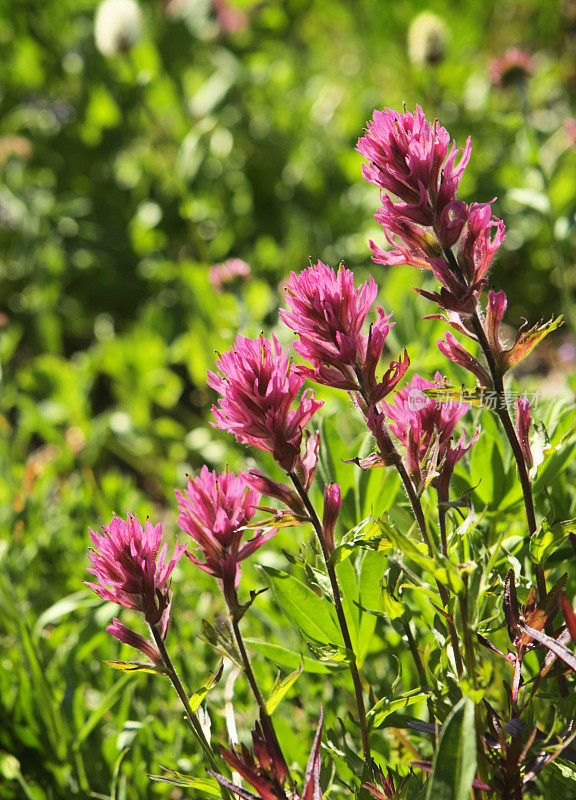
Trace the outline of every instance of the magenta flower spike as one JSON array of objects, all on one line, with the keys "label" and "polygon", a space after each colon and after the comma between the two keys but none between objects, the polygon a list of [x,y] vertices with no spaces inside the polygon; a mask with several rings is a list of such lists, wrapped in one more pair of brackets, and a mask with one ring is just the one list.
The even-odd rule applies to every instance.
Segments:
[{"label": "magenta flower spike", "polygon": [[366,390],[372,403],[376,403],[394,388],[408,368],[409,360],[406,352],[398,362],[393,362],[381,380],[376,379],[376,370],[392,324],[390,315],[377,307],[377,317],[367,334],[363,333],[363,327],[377,294],[377,286],[372,278],[355,289],[352,272],[341,265],[337,271],[319,262],[297,274],[292,272],[286,286],[286,297],[288,308],[280,311],[281,318],[300,338],[294,345],[295,351],[313,366],[297,368],[301,374],[321,384],[350,391]]},{"label": "magenta flower spike", "polygon": [[272,454],[279,465],[288,472],[293,471],[299,464],[303,430],[313,415],[324,403],[315,400],[314,392],[308,389],[297,399],[305,379],[293,368],[279,341],[274,337],[270,340],[262,336],[255,340],[239,336],[232,350],[221,355],[217,363],[219,373],[208,372],[208,384],[220,394],[218,405],[213,407],[214,426],[232,432],[239,442],[253,445]]},{"label": "magenta flower spike", "polygon": [[[421,107],[417,106],[414,116],[409,112],[402,114],[390,109],[375,111],[364,136],[358,142],[357,151],[370,162],[362,167],[365,179],[404,201],[394,205],[394,215],[424,226],[432,226],[439,223],[444,210],[454,202],[456,190],[471,153],[470,138],[463,150],[457,149],[446,130],[436,121],[432,124],[427,121]],[[455,241],[453,230],[448,238]]]},{"label": "magenta flower spike", "polygon": [[432,271],[443,287],[439,293],[419,292],[447,310],[469,315],[474,313],[478,296],[486,284],[486,273],[504,237],[504,224],[491,215],[491,203],[469,205],[456,199],[456,191],[471,154],[470,138],[463,149],[456,148],[447,131],[437,123],[427,121],[421,108],[417,105],[415,115],[408,112],[401,114],[391,110],[375,111],[364,137],[359,140],[357,150],[371,163],[363,166],[364,178],[384,190],[381,195],[382,206],[375,216],[383,226],[385,237],[392,249],[384,250],[370,242],[373,260],[384,265],[407,264]]},{"label": "magenta flower spike", "polygon": [[172,559],[167,562],[167,543],[163,541],[161,523],[154,525],[147,519],[143,528],[135,514],[127,514],[127,520],[114,516],[108,526],[104,526],[102,534],[89,530],[94,549],[88,554],[93,567],[88,570],[96,576],[98,582],[86,584],[101,598],[143,613],[147,622],[152,626],[157,626],[164,638],[168,626],[170,611],[170,575],[186,549],[177,543]]},{"label": "magenta flower spike", "polygon": [[438,475],[437,487],[442,495],[447,497],[448,485],[455,465],[464,455],[478,438],[479,430],[470,442],[466,444],[464,434],[454,446],[452,440],[458,422],[469,409],[468,404],[460,401],[449,401],[441,402],[428,396],[424,393],[426,389],[445,388],[445,380],[438,371],[432,382],[416,375],[408,385],[397,392],[392,402],[382,404],[382,410],[389,421],[390,430],[406,448],[406,460],[409,473],[416,485],[422,487],[429,476]]},{"label": "magenta flower spike", "polygon": [[244,473],[225,472],[218,474],[204,466],[197,478],[189,478],[187,489],[183,491],[175,490],[179,508],[178,523],[182,531],[195,541],[202,556],[203,561],[187,551],[188,558],[201,569],[219,579],[227,600],[234,597],[240,577],[240,562],[252,554],[276,533],[276,529],[256,530],[250,539],[244,540],[248,525],[254,516],[261,498],[260,492],[248,488],[250,476]]}]

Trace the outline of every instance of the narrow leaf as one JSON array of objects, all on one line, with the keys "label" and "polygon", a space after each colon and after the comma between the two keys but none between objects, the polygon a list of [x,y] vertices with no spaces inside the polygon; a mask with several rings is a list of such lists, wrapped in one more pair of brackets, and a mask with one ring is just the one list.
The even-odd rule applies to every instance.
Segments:
[{"label": "narrow leaf", "polygon": [[143,672],[154,674],[165,675],[167,674],[164,668],[160,666],[156,666],[148,662],[128,661],[104,661],[104,663],[114,669],[128,673]]},{"label": "narrow leaf", "polygon": [[434,755],[432,770],[427,789],[426,800],[469,800],[471,788],[475,777],[476,765],[476,737],[474,725],[474,707],[470,698],[463,698],[452,710],[442,728],[437,749]]},{"label": "narrow leaf", "polygon": [[572,651],[555,639],[540,631],[525,625],[522,627],[531,637],[542,644],[562,660],[576,672],[576,657]]},{"label": "narrow leaf", "polygon": [[200,688],[195,692],[192,695],[189,699],[190,706],[193,712],[197,711],[200,705],[210,690],[217,684],[221,677],[223,669],[223,661],[221,661],[216,671],[210,675]]},{"label": "narrow leaf", "polygon": [[149,779],[155,782],[164,783],[174,786],[186,788],[193,788],[211,795],[220,796],[221,793],[217,781],[213,778],[205,778],[190,776],[172,769],[165,767],[161,767],[165,771],[165,775],[148,775]]},{"label": "narrow leaf", "polygon": [[262,572],[271,587],[282,610],[297,628],[301,629],[305,636],[325,644],[342,644],[342,637],[332,604],[324,598],[318,596],[303,583],[287,573],[268,567],[261,567]]},{"label": "narrow leaf", "polygon": [[277,665],[286,667],[290,669],[297,669],[301,663],[304,672],[316,674],[329,674],[335,669],[341,669],[344,665],[326,665],[318,662],[308,656],[304,656],[299,652],[294,651],[276,644],[271,643],[251,638],[246,638],[245,642],[251,649],[260,654]]},{"label": "narrow leaf", "polygon": [[272,715],[283,698],[294,684],[303,671],[303,665],[301,664],[298,669],[293,672],[281,681],[277,680],[273,688],[270,696],[266,704],[266,710],[269,715]]}]

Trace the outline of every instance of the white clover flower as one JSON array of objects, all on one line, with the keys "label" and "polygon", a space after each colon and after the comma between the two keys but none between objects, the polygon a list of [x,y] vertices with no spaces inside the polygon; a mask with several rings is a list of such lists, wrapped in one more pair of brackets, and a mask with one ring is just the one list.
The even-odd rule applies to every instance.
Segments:
[{"label": "white clover flower", "polygon": [[143,23],[142,12],[136,0],[103,0],[96,12],[94,26],[94,31],[96,46],[103,55],[109,56],[127,52],[139,41],[142,35]]},{"label": "white clover flower", "polygon": [[408,55],[411,62],[419,66],[428,66],[437,64],[444,60],[446,46],[449,34],[445,23],[440,17],[430,12],[423,12],[414,18],[410,25],[408,32]]}]

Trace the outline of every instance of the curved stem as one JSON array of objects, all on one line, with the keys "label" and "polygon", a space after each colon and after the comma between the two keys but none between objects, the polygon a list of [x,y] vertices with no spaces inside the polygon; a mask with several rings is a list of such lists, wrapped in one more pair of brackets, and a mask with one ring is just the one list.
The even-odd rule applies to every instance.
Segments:
[{"label": "curved stem", "polygon": [[[266,729],[272,736],[278,752],[283,755],[271,717],[266,708],[266,704],[263,697],[255,677],[239,626],[239,621],[234,611],[230,608],[230,621],[235,640],[239,651],[246,676],[251,689],[258,705],[262,722]],[[291,785],[293,785],[292,778],[288,774],[288,779]]]},{"label": "curved stem", "polygon": [[[498,367],[484,327],[482,313],[477,306],[471,317],[472,327],[487,363],[494,390],[498,399],[496,411],[511,446],[516,463],[522,490],[529,534],[530,538],[537,528],[531,483],[521,447],[507,407],[502,375]],[[541,599],[545,599],[547,594],[545,576],[541,565],[536,565],[536,577],[539,595]],[[462,276],[463,273],[451,249],[444,249],[444,254],[449,265]]]},{"label": "curved stem", "polygon": [[[379,433],[373,432],[382,455],[386,457],[398,472],[405,490],[408,496],[411,507],[423,540],[427,547],[429,554],[433,556],[433,550],[421,502],[415,487],[402,459],[395,446],[385,424],[383,422]],[[359,370],[355,373],[359,383],[359,390],[356,394],[357,398],[363,402],[357,404],[367,421],[368,418],[368,410],[371,405],[376,406],[372,401],[365,386],[362,374]]]},{"label": "curved stem", "polygon": [[[521,446],[507,407],[502,376],[497,368],[493,354],[479,313],[475,311],[472,320],[473,328],[487,363],[498,400],[496,411],[512,449],[516,464],[522,491],[529,533],[529,538],[533,535],[537,528],[531,484]],[[540,599],[544,600],[547,595],[546,582],[543,568],[539,563],[536,567],[536,580]]]},{"label": "curved stem", "polygon": [[295,472],[288,472],[290,477],[307,511],[319,541],[332,590],[336,612],[345,647],[350,655],[349,667],[354,687],[358,711],[364,759],[371,766],[371,756],[367,720],[362,688],[350,635],[341,599],[340,591],[334,566],[331,562],[329,553],[326,548],[322,533],[322,524],[310,500],[307,492]]},{"label": "curved stem", "polygon": [[[219,767],[214,754],[206,738],[196,713],[191,709],[187,695],[178,676],[166,649],[164,642],[158,630],[151,624],[150,629],[161,657],[167,673],[179,697],[186,712],[186,718],[187,723],[197,739],[211,767],[214,771],[219,772]],[[230,796],[225,787],[220,786],[221,793],[223,800],[230,800]]]}]

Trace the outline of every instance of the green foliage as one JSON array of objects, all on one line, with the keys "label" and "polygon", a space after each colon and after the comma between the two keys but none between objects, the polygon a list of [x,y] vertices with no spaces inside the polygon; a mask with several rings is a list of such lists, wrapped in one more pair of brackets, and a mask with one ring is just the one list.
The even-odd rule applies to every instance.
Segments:
[{"label": "green foliage", "polygon": [[[89,525],[99,527],[116,511],[161,518],[172,536],[177,528],[173,489],[201,466],[242,468],[254,455],[209,425],[212,395],[205,385],[206,371],[239,333],[252,336],[275,325],[281,282],[311,256],[335,264],[343,258],[360,276],[369,268],[381,287],[380,302],[397,320],[389,340],[394,357],[407,346],[415,369],[427,375],[442,365],[434,343],[445,331],[442,322],[420,319],[431,307],[408,292],[423,278],[409,269],[386,271],[369,263],[368,238],[383,239],[372,218],[378,191],[363,184],[354,144],[374,107],[422,104],[428,114],[442,119],[460,144],[473,131],[473,156],[461,188],[465,199],[483,201],[496,197],[509,234],[498,258],[498,284],[511,295],[507,320],[516,327],[525,314],[533,323],[561,310],[574,328],[575,152],[563,123],[574,116],[571,24],[553,1],[431,3],[449,29],[446,60],[432,69],[410,63],[406,50],[406,31],[423,4],[312,0],[233,3],[247,14],[246,28],[231,32],[219,25],[211,2],[141,0],[145,34],[130,52],[105,57],[94,43],[95,0],[5,0],[0,5],[0,248],[0,719],[0,799],[157,798],[178,787],[196,797],[216,793],[166,678],[130,662],[134,652],[111,639],[103,629],[117,610],[85,589]],[[517,371],[521,389],[548,389],[566,402],[541,397],[535,416],[541,418],[533,486],[542,526],[528,544],[516,471],[492,413],[477,409],[482,437],[455,474],[454,507],[449,509],[450,559],[430,558],[410,530],[410,508],[397,474],[383,467],[364,471],[345,461],[368,455],[372,446],[349,403],[323,389],[322,449],[313,499],[321,497],[323,479],[340,481],[344,500],[334,557],[358,665],[372,692],[369,715],[376,758],[405,774],[413,757],[432,758],[433,743],[407,723],[424,717],[432,693],[438,717],[446,721],[432,782],[450,762],[449,781],[471,774],[468,703],[456,705],[463,691],[502,705],[504,692],[496,670],[510,683],[512,667],[491,653],[477,665],[477,688],[457,679],[446,620],[435,608],[438,579],[460,595],[447,607],[462,634],[461,597],[471,597],[469,625],[505,652],[508,642],[500,600],[505,573],[543,563],[552,586],[573,556],[567,536],[576,511],[574,410],[561,373],[574,367],[569,332],[559,331]],[[263,556],[263,570],[245,565],[246,586],[271,586],[246,616],[247,645],[289,763],[305,765],[321,703],[324,707],[328,748],[343,777],[329,791],[338,798],[355,786],[357,728],[349,701],[348,660],[318,557],[303,528],[281,530]],[[175,662],[195,706],[210,715],[213,741],[226,741],[230,732],[219,710],[232,701],[242,742],[256,717],[244,676],[234,677],[229,659],[218,682],[218,662],[228,634],[209,578],[183,562],[174,575]],[[525,93],[489,87],[488,60],[520,40],[535,54],[535,70]],[[213,290],[209,266],[237,256],[251,264],[251,278]],[[573,770],[557,761],[537,784],[543,796],[572,797]],[[549,681],[544,685],[559,714],[538,700],[537,710],[553,736],[575,711]],[[408,647],[407,619],[422,661],[419,672]],[[524,678],[538,674],[538,651],[525,659]],[[413,775],[408,787],[423,796],[424,777]],[[201,639],[203,618],[210,620],[214,641]],[[463,375],[449,364],[446,371],[457,387]],[[282,551],[294,557],[302,546],[303,560],[290,566]],[[576,581],[570,574],[565,593],[574,598]],[[517,588],[522,601],[530,588],[525,578]]]},{"label": "green foliage", "polygon": [[474,717],[474,706],[469,698],[463,698],[450,713],[443,726],[435,755],[425,800],[465,800],[469,797],[476,770],[476,757]]}]

